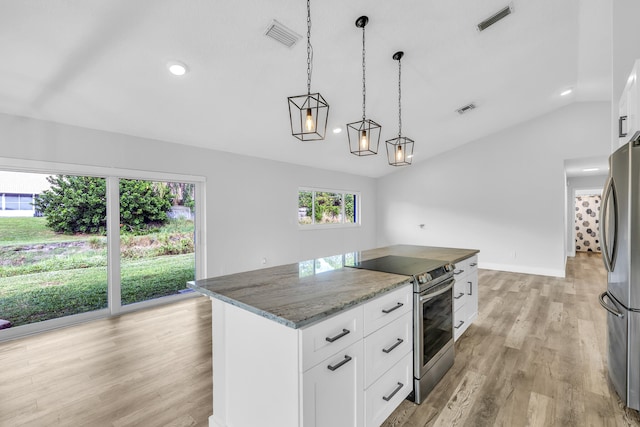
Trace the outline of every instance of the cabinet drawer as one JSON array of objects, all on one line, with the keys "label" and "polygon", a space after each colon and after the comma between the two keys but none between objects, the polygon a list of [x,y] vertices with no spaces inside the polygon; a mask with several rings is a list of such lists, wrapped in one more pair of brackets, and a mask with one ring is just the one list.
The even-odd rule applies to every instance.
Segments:
[{"label": "cabinet drawer", "polygon": [[337,352],[362,339],[363,335],[362,327],[363,323],[363,310],[362,306],[358,306],[342,313],[300,330],[301,338],[301,346],[302,368],[303,372],[307,370]]},{"label": "cabinet drawer", "polygon": [[363,427],[364,423],[363,392],[363,363],[362,342],[360,341],[331,356],[316,366],[302,374],[302,411],[303,427]]},{"label": "cabinet drawer", "polygon": [[412,318],[413,320],[412,312],[409,312],[364,339],[365,369],[365,388],[368,387],[400,360],[413,349]]},{"label": "cabinet drawer", "polygon": [[470,274],[477,272],[477,255],[467,258],[456,263],[454,271],[454,276],[457,280],[462,278]]},{"label": "cabinet drawer", "polygon": [[413,389],[413,376],[412,353],[409,353],[366,390],[365,391],[365,424],[368,426],[380,426],[385,420],[409,394]]},{"label": "cabinet drawer", "polygon": [[453,323],[454,341],[469,327],[470,323],[470,318],[473,305],[469,302],[470,303],[465,304],[454,312],[453,319]]},{"label": "cabinet drawer", "polygon": [[461,309],[463,305],[465,305],[468,299],[468,290],[467,277],[457,278],[453,289],[453,308],[454,312],[455,312]]},{"label": "cabinet drawer", "polygon": [[412,311],[412,288],[410,283],[396,290],[392,291],[364,304],[364,335],[367,336],[392,321],[401,317],[405,314]]}]

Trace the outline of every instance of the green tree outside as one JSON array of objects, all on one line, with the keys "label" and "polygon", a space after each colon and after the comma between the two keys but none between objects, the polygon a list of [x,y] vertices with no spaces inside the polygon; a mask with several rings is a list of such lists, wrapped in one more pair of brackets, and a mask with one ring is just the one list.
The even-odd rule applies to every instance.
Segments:
[{"label": "green tree outside", "polygon": [[[38,196],[34,202],[36,209],[46,217],[47,225],[54,231],[67,234],[83,233],[102,234],[106,233],[106,180],[102,178],[82,176],[57,175],[46,177],[51,187]],[[167,212],[172,206],[172,194],[168,191],[160,191],[151,181],[120,179],[120,221],[123,228],[128,231],[136,233],[146,231],[150,226],[165,224],[168,219]]]}]

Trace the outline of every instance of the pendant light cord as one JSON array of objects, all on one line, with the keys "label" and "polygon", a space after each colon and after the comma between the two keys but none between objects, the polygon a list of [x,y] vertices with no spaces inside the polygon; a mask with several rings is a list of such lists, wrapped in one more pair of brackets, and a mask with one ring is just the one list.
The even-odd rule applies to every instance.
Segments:
[{"label": "pendant light cord", "polygon": [[362,109],[363,111],[362,116],[362,120],[365,121],[366,119],[366,115],[365,111],[366,107],[366,73],[365,52],[366,54],[365,47],[365,27],[363,24],[362,29],[362,57],[363,87],[362,91],[363,99]]},{"label": "pendant light cord", "polygon": [[311,33],[311,19],[310,4],[310,0],[307,0],[307,80],[308,96],[311,92],[311,85],[312,67],[313,49],[310,41]]},{"label": "pendant light cord", "polygon": [[401,59],[398,59],[398,67],[399,71],[398,75],[399,75],[398,82],[399,96],[398,95],[399,110],[398,108],[399,114],[399,129],[398,136],[401,137],[402,126],[401,109]]}]

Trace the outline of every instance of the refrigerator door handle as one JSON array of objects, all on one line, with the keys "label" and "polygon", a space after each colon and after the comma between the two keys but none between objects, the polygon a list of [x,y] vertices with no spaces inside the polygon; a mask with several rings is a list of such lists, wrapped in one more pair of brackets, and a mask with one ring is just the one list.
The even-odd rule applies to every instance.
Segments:
[{"label": "refrigerator door handle", "polygon": [[[618,231],[617,216],[617,197],[612,176],[610,175],[607,180],[602,199],[602,206],[600,222],[601,226],[602,242],[602,255],[605,266],[608,272],[612,272],[614,268],[617,248],[617,235]],[[610,252],[607,232],[609,213],[609,198],[612,197],[613,209],[613,245]]]},{"label": "refrigerator door handle", "polygon": [[606,291],[599,295],[599,301],[601,306],[610,313],[616,316],[616,317],[623,318],[624,314],[609,306],[604,300],[606,296],[609,301],[613,302],[609,296],[607,291]]}]

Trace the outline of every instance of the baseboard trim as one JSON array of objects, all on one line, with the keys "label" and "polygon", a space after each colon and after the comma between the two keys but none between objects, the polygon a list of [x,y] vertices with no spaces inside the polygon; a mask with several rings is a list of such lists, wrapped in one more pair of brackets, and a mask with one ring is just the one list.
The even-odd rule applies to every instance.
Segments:
[{"label": "baseboard trim", "polygon": [[484,263],[480,262],[478,266],[481,269],[495,270],[518,273],[527,274],[565,278],[565,271],[561,269],[556,269],[533,267],[518,265],[511,265],[491,263]]}]

